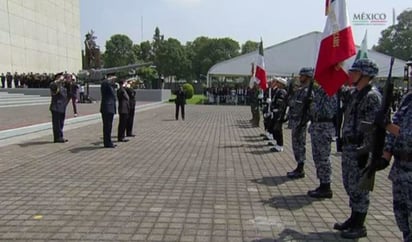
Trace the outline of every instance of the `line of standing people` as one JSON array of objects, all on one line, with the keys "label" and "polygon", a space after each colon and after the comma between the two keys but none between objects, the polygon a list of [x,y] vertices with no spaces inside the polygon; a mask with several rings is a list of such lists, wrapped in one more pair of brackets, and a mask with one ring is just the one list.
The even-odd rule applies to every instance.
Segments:
[{"label": "line of standing people", "polygon": [[[135,117],[136,94],[135,90],[129,84],[122,80],[118,82],[120,86],[116,94],[115,87],[116,76],[112,72],[106,76],[106,79],[101,82],[101,98],[100,111],[102,116],[103,130],[103,144],[105,148],[115,148],[116,146],[111,139],[112,126],[114,117],[116,113],[116,96],[119,103],[118,107],[119,121],[117,136],[117,142],[125,142],[129,141],[124,137],[134,137],[133,131],[134,115]],[[71,99],[73,106],[74,114],[75,118],[78,115],[76,106],[77,98],[76,94],[78,89],[73,81],[66,78],[68,76],[61,73],[55,75],[55,80],[50,84],[51,96],[51,100],[50,109],[52,116],[53,142],[58,143],[64,143],[68,141],[63,134],[64,123],[66,116],[66,108]]]},{"label": "line of standing people", "polygon": [[129,141],[124,137],[134,137],[133,131],[133,127],[136,101],[135,97],[136,93],[134,89],[129,84],[123,80],[119,80],[119,89],[115,93],[115,83],[116,77],[114,73],[110,73],[105,80],[102,81],[101,86],[101,102],[100,111],[102,115],[103,127],[103,135],[104,147],[109,148],[114,148],[117,146],[112,142],[111,137],[112,127],[114,115],[116,114],[116,95],[119,103],[118,107],[119,119],[117,138],[117,142],[125,142]]}]

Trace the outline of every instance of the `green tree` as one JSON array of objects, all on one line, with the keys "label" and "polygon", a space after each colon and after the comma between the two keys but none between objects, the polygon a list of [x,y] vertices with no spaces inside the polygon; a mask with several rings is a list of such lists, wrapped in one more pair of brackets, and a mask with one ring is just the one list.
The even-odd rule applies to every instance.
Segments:
[{"label": "green tree", "polygon": [[165,76],[174,76],[178,79],[184,78],[184,73],[186,73],[190,65],[185,49],[177,39],[169,38],[160,45],[157,53],[156,58],[158,62],[157,67],[158,71]]},{"label": "green tree", "polygon": [[258,50],[259,46],[259,43],[257,42],[251,41],[249,40],[247,41],[242,45],[241,50],[241,54],[244,54],[252,52]]},{"label": "green tree", "polygon": [[188,43],[189,52],[190,59],[191,57],[193,71],[196,78],[199,79],[201,75],[205,75],[210,68],[215,64],[222,61],[238,56],[240,48],[239,43],[229,38],[211,39],[204,37],[199,37],[190,43]]},{"label": "green tree", "polygon": [[163,69],[162,64],[158,58],[159,57],[161,53],[160,52],[162,45],[164,42],[164,35],[161,35],[158,27],[156,27],[155,30],[155,32],[153,36],[153,39],[151,47],[152,47],[153,59],[154,64],[158,69],[159,74],[163,75],[164,74],[160,71]]},{"label": "green tree", "polygon": [[137,73],[138,75],[142,80],[146,87],[147,88],[151,88],[152,83],[157,80],[159,75],[155,69],[150,67],[142,67],[144,68],[140,68]]},{"label": "green tree", "polygon": [[140,53],[138,57],[143,61],[146,62],[153,61],[153,56],[152,47],[150,41],[145,41],[140,43]]},{"label": "green tree", "polygon": [[135,54],[133,50],[133,41],[129,37],[125,35],[118,34],[112,36],[106,43],[105,47],[106,49],[104,56],[104,61],[105,67],[113,67],[126,65],[131,64],[136,62],[136,58]]},{"label": "green tree", "polygon": [[405,60],[408,60],[412,55],[412,10],[405,10],[397,17],[398,23],[395,25],[389,27],[381,32],[382,36],[379,40],[378,45],[373,47],[377,51]]}]

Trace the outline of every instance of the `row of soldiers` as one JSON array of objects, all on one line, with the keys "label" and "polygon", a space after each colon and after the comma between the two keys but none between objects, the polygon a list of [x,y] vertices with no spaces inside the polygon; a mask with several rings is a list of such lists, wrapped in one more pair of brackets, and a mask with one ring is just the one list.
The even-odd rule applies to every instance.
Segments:
[{"label": "row of soldiers", "polygon": [[[268,134],[267,138],[272,139],[275,144],[271,151],[279,152],[283,151],[283,142],[282,125],[288,116],[291,129],[292,145],[295,160],[297,164],[296,168],[285,175],[292,179],[300,179],[305,177],[304,167],[306,162],[306,138],[307,128],[310,134],[313,160],[315,164],[317,177],[320,183],[318,187],[307,192],[308,196],[315,198],[333,198],[333,193],[331,187],[331,145],[337,132],[337,126],[338,108],[342,103],[343,113],[343,125],[338,130],[341,134],[342,152],[342,176],[343,184],[349,198],[349,205],[352,212],[346,221],[334,224],[334,229],[340,230],[342,238],[355,239],[367,236],[367,231],[364,225],[370,203],[369,196],[369,191],[360,187],[360,181],[370,161],[371,154],[361,155],[360,150],[365,144],[373,143],[373,136],[369,129],[365,128],[365,124],[371,123],[387,131],[385,147],[381,158],[374,160],[374,169],[378,171],[387,168],[393,155],[395,159],[389,177],[393,183],[393,207],[397,224],[403,233],[404,241],[412,241],[412,125],[412,92],[405,94],[392,120],[381,110],[382,94],[370,83],[378,73],[379,69],[375,62],[369,59],[358,59],[349,70],[349,76],[352,87],[344,86],[336,95],[328,96],[322,87],[313,80],[314,68],[301,68],[299,75],[300,86],[292,93],[292,85],[286,91],[287,81],[282,78],[275,78],[264,95],[263,108],[264,126]],[[259,122],[258,94],[255,87],[254,100],[251,105],[252,113],[252,124],[257,126]],[[288,115],[284,114],[288,105],[288,110]]]},{"label": "row of soldiers", "polygon": [[22,87],[29,88],[48,88],[51,82],[53,82],[56,75],[52,73],[32,73],[34,72],[26,73],[22,73],[20,74],[16,72],[13,75],[9,72],[5,73],[7,74],[1,73],[1,76],[0,74],[1,86],[3,88],[12,88],[13,86],[16,88]]}]

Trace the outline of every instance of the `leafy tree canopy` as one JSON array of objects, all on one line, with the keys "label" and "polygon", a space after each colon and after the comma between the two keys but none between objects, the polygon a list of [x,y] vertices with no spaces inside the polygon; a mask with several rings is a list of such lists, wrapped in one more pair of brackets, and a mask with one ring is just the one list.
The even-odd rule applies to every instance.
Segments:
[{"label": "leafy tree canopy", "polygon": [[412,55],[412,10],[406,10],[397,17],[398,23],[395,25],[391,26],[381,32],[382,35],[379,41],[377,46],[373,46],[375,50],[404,60],[408,60]]}]

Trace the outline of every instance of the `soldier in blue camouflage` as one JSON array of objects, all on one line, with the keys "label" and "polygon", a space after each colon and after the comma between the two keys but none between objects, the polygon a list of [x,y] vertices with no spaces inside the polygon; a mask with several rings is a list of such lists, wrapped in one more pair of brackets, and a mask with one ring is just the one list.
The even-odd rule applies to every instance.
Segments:
[{"label": "soldier in blue camouflage", "polygon": [[350,217],[344,223],[335,223],[334,229],[342,231],[341,235],[343,238],[354,239],[364,237],[368,234],[364,225],[369,205],[369,192],[359,189],[359,182],[361,175],[361,171],[365,166],[369,155],[358,156],[358,149],[362,144],[371,143],[371,132],[367,131],[362,123],[365,122],[373,123],[376,115],[381,106],[381,95],[376,88],[371,86],[370,81],[378,74],[379,70],[375,62],[369,59],[357,59],[349,70],[350,78],[354,86],[349,103],[345,111],[342,132],[342,176],[344,187],[349,197],[349,204],[352,212]]},{"label": "soldier in blue camouflage", "polygon": [[312,79],[313,75],[313,68],[304,67],[300,70],[299,75],[300,86],[296,92],[293,97],[292,105],[290,108],[290,123],[292,131],[292,146],[294,154],[295,159],[297,163],[297,167],[292,171],[287,173],[287,177],[294,179],[301,178],[305,176],[304,168],[304,164],[306,159],[306,133],[308,120],[302,120],[304,116],[309,117],[309,109],[304,110],[304,102],[308,95],[309,90],[309,85]]},{"label": "soldier in blue camouflage", "polygon": [[398,110],[393,117],[393,123],[391,124],[389,119],[385,118],[383,113],[381,113],[376,116],[375,123],[386,129],[389,133],[386,138],[385,146],[382,159],[376,162],[377,170],[383,169],[387,167],[393,154],[394,157],[394,161],[388,178],[392,181],[393,199],[393,208],[397,224],[403,235],[404,242],[412,242],[412,125],[412,94],[410,91],[404,98]]},{"label": "soldier in blue camouflage", "polygon": [[337,110],[337,99],[336,95],[329,97],[325,92],[321,86],[313,86],[314,96],[310,109],[311,125],[310,123],[309,131],[311,138],[313,159],[315,164],[317,177],[320,181],[320,186],[314,190],[308,191],[308,196],[316,198],[332,198],[333,194],[330,186],[331,180],[331,173],[332,173],[330,157],[332,139],[335,135],[336,132],[334,124]]}]

